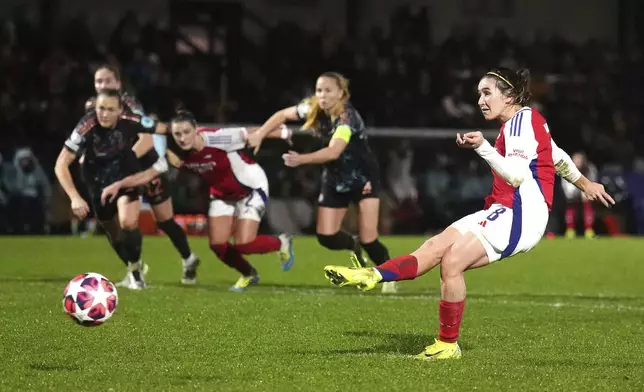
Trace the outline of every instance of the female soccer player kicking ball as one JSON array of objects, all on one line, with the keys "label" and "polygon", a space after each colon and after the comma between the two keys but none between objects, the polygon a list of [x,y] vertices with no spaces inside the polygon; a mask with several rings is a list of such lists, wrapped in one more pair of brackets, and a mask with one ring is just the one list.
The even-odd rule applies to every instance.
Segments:
[{"label": "female soccer player kicking ball", "polygon": [[[277,236],[256,234],[268,199],[268,182],[264,170],[241,150],[245,148],[248,134],[253,131],[245,128],[226,128],[218,129],[200,128],[190,112],[181,111],[171,122],[171,137],[167,154],[171,162],[176,166],[182,166],[200,175],[210,188],[210,203],[208,220],[210,248],[224,263],[238,271],[242,275],[230,290],[240,292],[245,291],[247,287],[259,282],[259,276],[256,270],[245,258],[245,254],[259,254],[279,251],[282,270],[289,271],[294,262],[291,236],[284,234]],[[102,195],[102,203],[110,202],[114,196],[119,194],[119,190],[144,184],[168,170],[166,158],[160,158],[158,162],[150,168],[116,182],[104,189]],[[288,139],[291,133],[285,128],[271,132],[270,137]],[[230,235],[234,236],[234,244],[229,243]]]},{"label": "female soccer player kicking ball", "polygon": [[464,274],[466,270],[486,266],[501,259],[532,249],[544,234],[553,197],[555,173],[577,186],[591,200],[598,200],[607,206],[615,203],[600,184],[591,182],[578,171],[567,153],[557,147],[550,135],[546,121],[541,114],[527,106],[530,96],[528,70],[522,70],[517,72],[504,68],[489,71],[480,81],[478,87],[479,98],[478,104],[486,120],[498,120],[502,126],[493,148],[478,131],[456,136],[458,147],[474,149],[492,168],[494,178],[492,194],[486,198],[484,209],[459,220],[435,237],[427,241],[413,253],[392,259],[373,269],[355,269],[338,266],[325,266],[325,275],[334,284],[340,286],[352,285],[362,290],[370,290],[381,282],[415,279],[440,264],[441,270],[441,300],[439,306],[439,338],[415,358],[426,360],[460,358],[461,350],[457,342],[465,303],[466,289]]}]

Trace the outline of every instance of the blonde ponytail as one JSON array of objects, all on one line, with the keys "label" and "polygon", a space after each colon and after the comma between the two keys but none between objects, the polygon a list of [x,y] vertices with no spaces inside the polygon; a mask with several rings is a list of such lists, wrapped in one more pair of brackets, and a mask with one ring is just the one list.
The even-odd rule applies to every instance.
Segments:
[{"label": "blonde ponytail", "polygon": [[306,115],[306,120],[304,125],[303,125],[302,129],[313,129],[318,127],[319,123],[319,117],[322,112],[321,108],[320,108],[318,100],[316,96],[312,96],[306,100],[310,107]]}]

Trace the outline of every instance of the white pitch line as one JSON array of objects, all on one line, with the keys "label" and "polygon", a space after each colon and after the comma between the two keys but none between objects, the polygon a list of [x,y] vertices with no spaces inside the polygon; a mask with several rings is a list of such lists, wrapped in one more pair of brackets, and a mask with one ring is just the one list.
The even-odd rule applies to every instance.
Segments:
[{"label": "white pitch line", "polygon": [[[552,308],[576,308],[596,310],[631,311],[644,312],[644,307],[640,306],[634,306],[617,303],[608,303],[604,302],[596,303],[576,303],[560,301],[551,302],[512,300],[497,298],[483,298],[474,296],[467,299],[468,302],[473,302],[515,306],[536,306]],[[345,294],[338,294],[336,290],[344,290],[342,289],[326,289],[322,288],[318,289],[298,289],[297,287],[274,289],[268,291],[275,294],[297,294],[307,296],[324,296],[347,295]],[[374,298],[384,301],[391,300],[400,300],[407,301],[411,300],[418,301],[439,300],[440,296],[427,294],[409,295],[384,294],[382,295],[364,295],[357,293],[357,297]],[[513,294],[498,294],[499,297],[510,296]],[[564,296],[566,295],[552,294],[554,296]],[[597,299],[601,301],[601,297]],[[261,291],[266,292],[266,290]]]},{"label": "white pitch line", "polygon": [[372,352],[343,352],[341,356],[360,357],[372,357],[396,359],[404,358],[407,359],[414,359],[415,355],[405,354],[388,353]]},{"label": "white pitch line", "polygon": [[[616,302],[601,302],[603,296],[610,299],[611,295],[597,293],[597,303],[577,303],[562,301],[549,302],[543,301],[517,300],[502,299],[505,297],[511,297],[517,295],[512,293],[491,293],[489,298],[478,297],[476,296],[467,298],[468,302],[515,306],[529,306],[553,308],[572,308],[594,310],[605,310],[622,312],[626,311],[637,312],[644,312],[644,306],[635,306],[623,304]],[[277,288],[264,287],[260,284],[257,289],[251,288],[246,294],[272,293],[277,294],[297,294],[305,296],[320,296],[351,295],[345,292],[353,288],[318,288],[314,289],[308,288],[300,288],[296,286]],[[429,294],[402,295],[390,294],[364,294],[354,288],[356,297],[373,298],[383,301],[420,301],[439,300],[440,296]],[[559,297],[577,297],[585,301],[588,294],[580,293],[567,294],[555,293],[542,293],[536,295]],[[149,285],[148,289],[154,287],[154,289],[168,287],[167,285],[162,283]],[[30,284],[50,284],[47,282],[30,282]],[[625,300],[631,299],[636,300],[641,299],[635,297],[631,298],[625,297]],[[198,284],[195,289],[199,288]],[[339,290],[346,291],[343,293]]]}]

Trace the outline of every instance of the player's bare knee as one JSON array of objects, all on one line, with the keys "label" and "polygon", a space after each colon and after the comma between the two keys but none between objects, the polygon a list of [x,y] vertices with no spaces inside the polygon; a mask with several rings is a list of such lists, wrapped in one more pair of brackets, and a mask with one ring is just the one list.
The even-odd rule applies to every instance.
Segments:
[{"label": "player's bare knee", "polygon": [[441,263],[441,270],[440,268],[441,279],[445,280],[453,277],[461,275],[464,271],[460,258],[456,252],[448,251],[443,257]]},{"label": "player's bare knee", "polygon": [[430,238],[424,242],[418,250],[421,251],[431,251],[439,247],[437,242],[434,238]]},{"label": "player's bare knee", "polygon": [[174,216],[171,203],[168,208],[165,203],[163,203],[152,207],[152,210],[155,217],[157,221],[166,221],[172,219]]},{"label": "player's bare knee", "polygon": [[425,241],[422,246],[412,253],[420,262],[427,262],[440,261],[443,257],[447,250],[447,248],[439,242],[434,239],[430,239]]},{"label": "player's bare knee", "polygon": [[138,228],[138,218],[134,217],[127,217],[118,220],[122,229],[129,230],[133,230]]},{"label": "player's bare knee", "polygon": [[370,243],[374,241],[378,238],[378,233],[377,229],[373,228],[375,229],[361,230],[360,229],[359,235],[359,239],[361,243],[365,244]]}]

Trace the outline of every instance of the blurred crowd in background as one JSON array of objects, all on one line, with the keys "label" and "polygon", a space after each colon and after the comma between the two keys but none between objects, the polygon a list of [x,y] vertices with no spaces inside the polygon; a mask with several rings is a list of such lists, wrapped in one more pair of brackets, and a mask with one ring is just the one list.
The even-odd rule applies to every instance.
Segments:
[{"label": "blurred crowd in background", "polygon": [[[147,111],[167,120],[180,104],[190,109],[202,123],[263,123],[275,110],[294,104],[312,92],[317,74],[331,69],[348,76],[353,100],[369,127],[425,128],[428,138],[373,137],[370,141],[379,158],[385,187],[381,228],[384,233],[416,233],[440,229],[463,214],[479,208],[492,183],[488,166],[473,153],[456,149],[451,138],[432,137],[432,128],[463,129],[496,128],[497,124],[484,124],[477,107],[476,85],[480,76],[493,66],[530,68],[533,78],[534,107],[544,113],[556,142],[571,154],[582,150],[599,169],[599,177],[620,202],[616,210],[624,233],[644,233],[637,214],[644,208],[637,179],[644,171],[644,135],[642,131],[644,74],[641,42],[633,41],[619,48],[598,40],[574,45],[566,37],[542,33],[529,42],[518,41],[500,30],[487,37],[477,33],[477,26],[457,27],[446,41],[434,42],[426,10],[401,6],[392,16],[387,30],[377,26],[350,39],[326,28],[314,32],[291,23],[281,23],[268,29],[262,45],[245,47],[241,52],[240,81],[230,99],[222,99],[222,71],[203,56],[178,53],[174,32],[153,21],[141,22],[135,13],[126,13],[111,33],[96,37],[83,16],[59,22],[48,28],[19,10],[2,18],[0,34],[0,126],[4,133],[0,147],[0,233],[29,233],[66,232],[71,216],[69,202],[53,176],[53,164],[66,138],[82,115],[85,100],[93,94],[93,71],[99,63],[119,65],[126,89],[142,102]],[[271,141],[258,157],[271,181],[272,210],[267,215],[272,227],[285,225],[271,217],[284,216],[282,200],[297,200],[302,211],[311,211],[318,194],[319,167],[284,168],[279,157],[286,147]],[[206,198],[197,179],[182,172],[176,174],[175,209],[181,213],[204,213]],[[552,232],[563,232],[563,210],[556,205],[551,222]],[[296,231],[306,232],[314,226],[312,218],[290,223]],[[296,149],[307,150],[319,147],[314,140],[295,140]],[[597,213],[598,227],[608,211]]]}]

